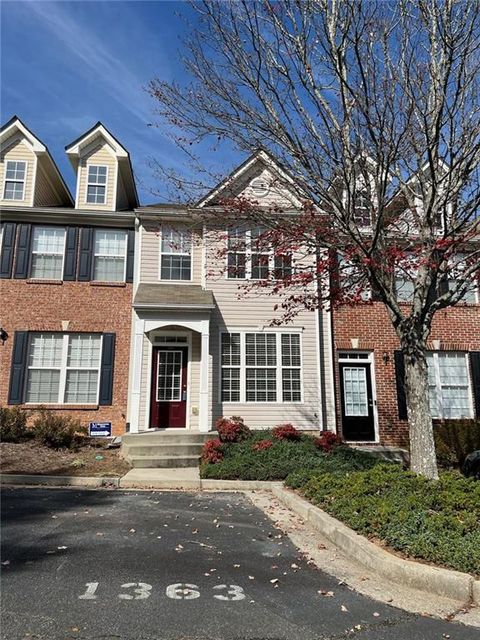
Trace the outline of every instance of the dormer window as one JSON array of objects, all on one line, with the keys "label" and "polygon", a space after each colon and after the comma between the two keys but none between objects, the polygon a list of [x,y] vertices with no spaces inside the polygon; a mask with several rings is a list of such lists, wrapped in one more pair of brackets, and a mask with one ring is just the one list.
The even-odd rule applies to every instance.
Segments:
[{"label": "dormer window", "polygon": [[6,166],[4,194],[4,200],[17,200],[21,201],[24,200],[25,184],[25,180],[27,164],[25,161],[7,161]]},{"label": "dormer window", "polygon": [[106,204],[107,167],[100,165],[88,165],[87,195],[86,202],[90,204]]}]

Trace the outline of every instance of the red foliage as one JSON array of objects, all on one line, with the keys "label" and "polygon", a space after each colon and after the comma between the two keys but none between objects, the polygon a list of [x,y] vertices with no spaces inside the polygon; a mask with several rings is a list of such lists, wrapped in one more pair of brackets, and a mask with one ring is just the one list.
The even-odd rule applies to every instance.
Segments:
[{"label": "red foliage", "polygon": [[252,450],[256,451],[260,451],[265,450],[273,446],[273,442],[272,441],[268,439],[263,439],[265,440],[261,440],[256,443],[252,445]]},{"label": "red foliage", "polygon": [[332,432],[328,431],[323,431],[320,436],[315,438],[314,441],[315,446],[324,452],[328,453],[334,448],[342,444],[342,438],[338,435]]},{"label": "red foliage", "polygon": [[219,437],[222,442],[238,442],[247,438],[251,435],[250,429],[245,425],[242,418],[237,416],[233,416],[229,418],[221,418],[217,420],[215,424]]},{"label": "red foliage", "polygon": [[287,424],[279,425],[275,427],[272,431],[272,435],[276,438],[282,440],[289,440],[293,441],[301,439],[301,432],[296,429],[292,424],[288,423]]},{"label": "red foliage", "polygon": [[211,439],[206,441],[203,447],[202,456],[202,463],[214,464],[220,462],[224,458],[224,454],[222,448],[222,442],[218,439]]}]

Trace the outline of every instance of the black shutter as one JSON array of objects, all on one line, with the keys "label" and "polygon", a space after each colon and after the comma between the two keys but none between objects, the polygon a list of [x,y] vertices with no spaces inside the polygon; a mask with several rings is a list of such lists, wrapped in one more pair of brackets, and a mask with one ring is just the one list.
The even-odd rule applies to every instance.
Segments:
[{"label": "black shutter", "polygon": [[65,261],[63,279],[66,281],[73,281],[76,277],[77,255],[77,247],[78,227],[67,227],[66,234],[66,242]]},{"label": "black shutter", "polygon": [[20,224],[19,229],[17,242],[14,278],[21,279],[27,278],[29,274],[30,253],[31,233],[31,224]]},{"label": "black shutter", "polygon": [[444,276],[442,276],[438,283],[438,296],[440,296],[446,294],[449,290],[448,278],[445,274]]},{"label": "black shutter", "polygon": [[23,390],[27,356],[28,336],[28,331],[15,331],[14,338],[10,376],[10,382],[8,400],[8,404],[12,405],[21,404],[23,401]]},{"label": "black shutter", "polygon": [[115,343],[115,333],[108,333],[103,335],[102,359],[101,363],[100,382],[99,405],[112,405],[113,385],[114,361]]},{"label": "black shutter", "polygon": [[87,227],[81,228],[80,253],[78,276],[78,281],[91,281],[92,260],[93,238],[93,228]]},{"label": "black shutter", "polygon": [[14,249],[16,225],[15,223],[3,223],[3,231],[1,253],[0,274],[0,278],[11,278],[12,272]]},{"label": "black shutter", "polygon": [[475,352],[469,352],[470,359],[472,380],[473,390],[473,395],[476,417],[480,420],[480,351]]},{"label": "black shutter", "polygon": [[134,262],[134,252],[135,234],[134,230],[128,230],[127,235],[127,254],[126,277],[126,282],[133,282]]},{"label": "black shutter", "polygon": [[395,351],[394,354],[395,371],[396,379],[397,399],[398,407],[398,415],[399,419],[405,420],[408,418],[405,388],[405,370],[404,357],[402,351]]}]

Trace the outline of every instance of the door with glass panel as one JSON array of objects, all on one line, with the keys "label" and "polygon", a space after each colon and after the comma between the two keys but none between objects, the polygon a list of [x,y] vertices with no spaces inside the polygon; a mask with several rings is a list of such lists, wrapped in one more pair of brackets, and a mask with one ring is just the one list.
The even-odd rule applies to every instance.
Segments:
[{"label": "door with glass panel", "polygon": [[371,375],[371,368],[369,363],[355,363],[340,363],[341,406],[342,412],[342,430],[344,439],[348,441],[375,441],[374,410]]},{"label": "door with glass panel", "polygon": [[181,428],[186,426],[187,383],[188,348],[163,347],[153,349],[150,428]]}]

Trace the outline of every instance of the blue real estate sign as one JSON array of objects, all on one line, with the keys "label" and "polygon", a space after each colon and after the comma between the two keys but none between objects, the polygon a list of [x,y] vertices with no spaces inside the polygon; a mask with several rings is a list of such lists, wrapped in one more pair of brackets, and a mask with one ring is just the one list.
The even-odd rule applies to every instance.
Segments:
[{"label": "blue real estate sign", "polygon": [[89,437],[111,437],[112,433],[112,422],[89,422]]}]

